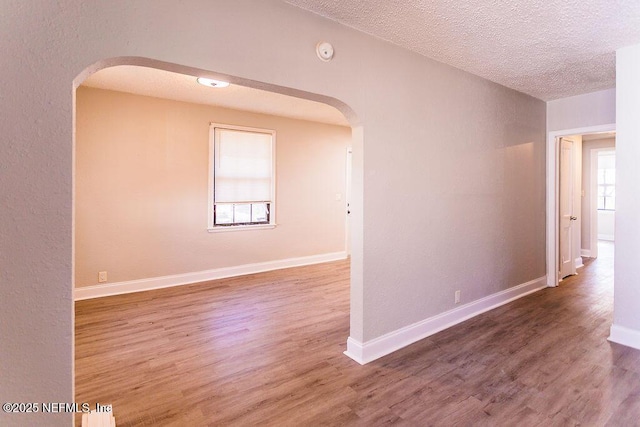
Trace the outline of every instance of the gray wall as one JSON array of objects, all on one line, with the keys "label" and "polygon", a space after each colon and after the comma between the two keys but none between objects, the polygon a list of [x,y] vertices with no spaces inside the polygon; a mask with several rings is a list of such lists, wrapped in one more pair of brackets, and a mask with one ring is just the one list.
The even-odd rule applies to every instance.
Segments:
[{"label": "gray wall", "polygon": [[[178,2],[167,0],[120,2],[62,0],[31,5],[27,2],[3,1],[0,123],[4,132],[0,147],[2,162],[0,216],[3,220],[1,243],[0,345],[0,401],[72,401],[73,304],[72,299],[72,215],[74,88],[90,69],[133,60],[102,60],[119,57],[145,57],[187,67],[163,65],[175,71],[196,72],[188,67],[212,71],[233,81],[290,93],[312,93],[314,99],[337,99],[354,124],[353,219],[351,337],[363,342],[454,308],[454,290],[461,290],[463,304],[545,275],[545,103],[276,1],[231,0]],[[2,414],[0,425],[69,425],[71,416]],[[322,64],[313,51],[319,40],[332,41],[336,52],[334,61]],[[150,61],[134,60],[139,65],[153,65]]]},{"label": "gray wall", "polygon": [[640,109],[640,44],[617,50],[616,56],[616,74],[617,80],[616,97],[617,119],[616,150],[616,190],[614,300],[614,323],[611,329],[611,340],[640,349],[640,289],[637,270],[640,260],[640,201],[638,184],[640,180],[640,143],[640,121],[637,116]]},{"label": "gray wall", "polygon": [[547,102],[547,132],[553,131],[570,130],[585,127],[612,124],[616,122],[616,89],[609,89],[551,101]]}]

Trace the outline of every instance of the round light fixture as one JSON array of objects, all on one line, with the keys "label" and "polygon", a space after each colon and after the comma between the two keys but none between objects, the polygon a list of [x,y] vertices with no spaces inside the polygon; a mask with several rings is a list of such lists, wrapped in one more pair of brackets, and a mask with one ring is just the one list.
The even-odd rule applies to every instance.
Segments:
[{"label": "round light fixture", "polygon": [[221,88],[229,86],[228,82],[221,81],[207,78],[199,77],[198,79],[197,77],[197,82],[202,85],[214,88]]}]

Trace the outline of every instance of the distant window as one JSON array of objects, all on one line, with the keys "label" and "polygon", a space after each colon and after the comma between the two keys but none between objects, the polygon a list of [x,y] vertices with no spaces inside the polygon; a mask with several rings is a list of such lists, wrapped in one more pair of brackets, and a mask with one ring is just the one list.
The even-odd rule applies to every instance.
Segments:
[{"label": "distant window", "polygon": [[274,189],[275,177],[274,162],[275,140],[275,131],[218,124],[210,124],[210,187],[209,227],[215,229],[245,226],[271,225],[275,223],[275,193]]},{"label": "distant window", "polygon": [[598,210],[606,210],[611,211],[615,210],[615,152],[600,152],[598,155]]}]

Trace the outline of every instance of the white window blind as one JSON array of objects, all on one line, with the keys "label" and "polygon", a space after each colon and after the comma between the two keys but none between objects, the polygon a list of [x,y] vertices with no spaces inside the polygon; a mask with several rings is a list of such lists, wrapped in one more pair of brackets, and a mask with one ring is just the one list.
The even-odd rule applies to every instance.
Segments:
[{"label": "white window blind", "polygon": [[275,156],[276,132],[272,130],[211,123],[210,129],[209,222],[209,231],[219,231],[233,229],[266,227],[275,228]]},{"label": "white window blind", "polygon": [[265,133],[219,128],[215,128],[214,179],[214,203],[231,203],[268,202],[272,200],[273,136],[269,133]]}]

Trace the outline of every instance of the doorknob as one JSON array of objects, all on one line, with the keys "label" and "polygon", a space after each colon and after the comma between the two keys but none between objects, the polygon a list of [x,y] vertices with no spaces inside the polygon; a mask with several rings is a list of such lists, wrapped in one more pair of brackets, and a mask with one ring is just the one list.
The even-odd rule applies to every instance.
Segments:
[{"label": "doorknob", "polygon": [[570,220],[574,221],[578,219],[576,216],[570,216]]}]

